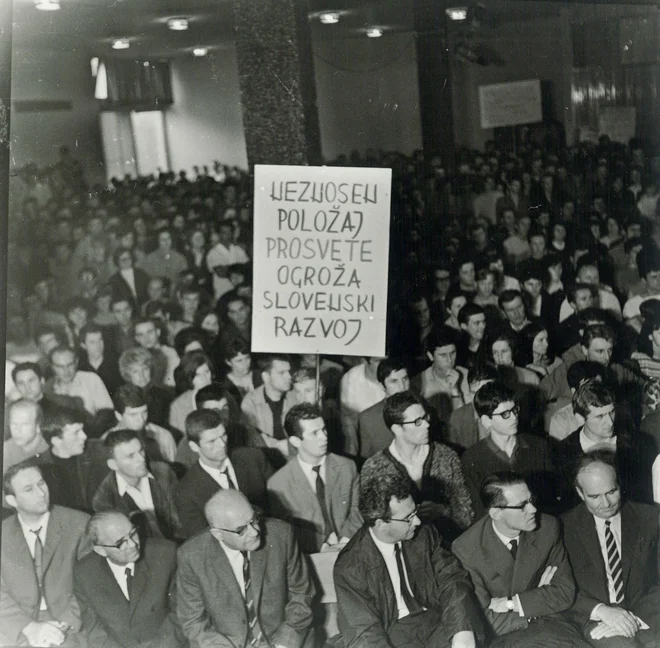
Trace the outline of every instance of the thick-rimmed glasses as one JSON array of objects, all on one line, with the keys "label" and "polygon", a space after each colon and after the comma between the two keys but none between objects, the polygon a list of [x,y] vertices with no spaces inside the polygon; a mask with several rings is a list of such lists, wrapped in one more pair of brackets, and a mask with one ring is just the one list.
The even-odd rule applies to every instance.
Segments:
[{"label": "thick-rimmed glasses", "polygon": [[229,529],[217,527],[210,527],[213,529],[219,531],[223,531],[231,533],[240,536],[244,535],[247,531],[249,527],[252,527],[255,531],[259,531],[259,527],[262,517],[262,513],[255,513],[254,517],[245,525],[240,526],[236,529]]},{"label": "thick-rimmed glasses", "polygon": [[536,506],[537,502],[537,496],[533,496],[518,505],[497,506],[496,508],[523,511],[530,505]]},{"label": "thick-rimmed glasses", "polygon": [[100,544],[96,544],[96,546],[115,549],[120,551],[124,549],[129,541],[137,544],[137,541],[139,537],[139,533],[137,528],[133,527],[129,533],[125,536],[121,538],[114,544],[108,545]]},{"label": "thick-rimmed glasses", "polygon": [[421,426],[423,422],[430,423],[430,415],[427,413],[415,419],[410,421],[403,421],[399,424],[403,425],[408,424],[413,424],[417,427]]},{"label": "thick-rimmed glasses", "polygon": [[493,416],[498,416],[505,420],[509,419],[512,414],[517,418],[519,414],[520,409],[521,408],[517,405],[512,408],[508,410],[501,412],[493,413]]},{"label": "thick-rimmed glasses", "polygon": [[404,518],[390,518],[389,521],[396,521],[403,522],[409,525],[413,523],[414,518],[418,516],[419,506],[416,506],[414,510],[410,514]]}]

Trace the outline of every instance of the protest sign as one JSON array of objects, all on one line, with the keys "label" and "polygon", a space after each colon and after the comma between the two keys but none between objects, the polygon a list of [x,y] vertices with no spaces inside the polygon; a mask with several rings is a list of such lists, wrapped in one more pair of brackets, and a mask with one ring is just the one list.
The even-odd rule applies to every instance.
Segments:
[{"label": "protest sign", "polygon": [[385,345],[391,182],[391,169],[256,165],[254,197],[254,262],[252,336],[252,352],[308,353],[377,356],[385,355]]},{"label": "protest sign", "polygon": [[484,129],[540,122],[542,118],[541,82],[539,79],[479,86],[479,100],[481,127]]}]

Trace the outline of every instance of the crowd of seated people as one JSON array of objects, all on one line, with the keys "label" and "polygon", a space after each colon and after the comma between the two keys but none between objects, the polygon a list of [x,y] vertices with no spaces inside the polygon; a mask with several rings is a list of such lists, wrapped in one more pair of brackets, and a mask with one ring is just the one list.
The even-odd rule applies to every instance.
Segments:
[{"label": "crowd of seated people", "polygon": [[252,191],[250,174],[226,167],[112,181],[110,188],[86,187],[80,167],[67,156],[48,171],[28,168],[11,212],[7,320],[0,644],[124,648],[249,646],[283,648],[324,646],[421,648],[658,647],[660,641],[660,263],[657,179],[639,141],[621,147],[602,137],[599,143],[552,151],[523,143],[515,156],[489,141],[485,152],[458,150],[453,161],[371,151],[332,161],[339,166],[385,166],[393,169],[386,356],[365,358],[251,353]]}]

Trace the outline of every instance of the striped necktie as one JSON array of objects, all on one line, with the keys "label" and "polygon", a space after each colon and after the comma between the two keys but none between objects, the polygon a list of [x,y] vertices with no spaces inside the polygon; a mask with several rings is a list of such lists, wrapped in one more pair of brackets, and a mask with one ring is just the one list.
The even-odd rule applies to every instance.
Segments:
[{"label": "striped necktie", "polygon": [[243,558],[243,565],[244,593],[246,607],[248,620],[248,645],[255,646],[259,645],[261,638],[261,632],[257,625],[257,618],[252,591],[250,570],[249,553],[246,551],[241,551]]},{"label": "striped necktie", "polygon": [[605,523],[605,538],[608,563],[614,591],[615,595],[615,599],[612,603],[620,604],[624,601],[622,568],[621,561],[614,535],[611,529],[611,523],[608,519]]},{"label": "striped necktie", "polygon": [[43,546],[40,535],[42,527],[29,530],[36,536],[35,541],[34,556],[33,563],[38,586],[39,596],[39,603],[44,597],[43,568]]}]

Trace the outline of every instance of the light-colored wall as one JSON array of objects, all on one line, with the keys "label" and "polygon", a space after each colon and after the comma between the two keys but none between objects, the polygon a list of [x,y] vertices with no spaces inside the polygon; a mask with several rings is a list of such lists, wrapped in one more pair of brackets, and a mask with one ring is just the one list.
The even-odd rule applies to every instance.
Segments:
[{"label": "light-colored wall", "polygon": [[366,148],[379,148],[409,153],[422,146],[416,53],[413,33],[391,34],[375,39],[362,37],[339,40],[318,40],[313,43],[315,72],[323,155],[327,160],[355,149],[363,152]]},{"label": "light-colored wall", "polygon": [[172,88],[174,104],[165,111],[165,124],[171,168],[176,171],[183,169],[192,174],[192,166],[206,164],[212,169],[213,161],[217,159],[222,163],[247,168],[247,157],[241,109],[237,61],[234,46],[215,51],[206,58],[181,57],[173,59],[171,63]]},{"label": "light-colored wall", "polygon": [[41,166],[57,163],[59,146],[68,145],[73,156],[82,162],[92,180],[104,180],[103,158],[98,120],[98,104],[93,95],[94,89],[90,66],[90,56],[80,50],[72,49],[68,51],[44,50],[33,51],[15,47],[12,56],[12,102],[19,100],[59,100],[72,102],[72,110],[33,112],[11,111],[11,164],[20,168],[31,161]]}]

